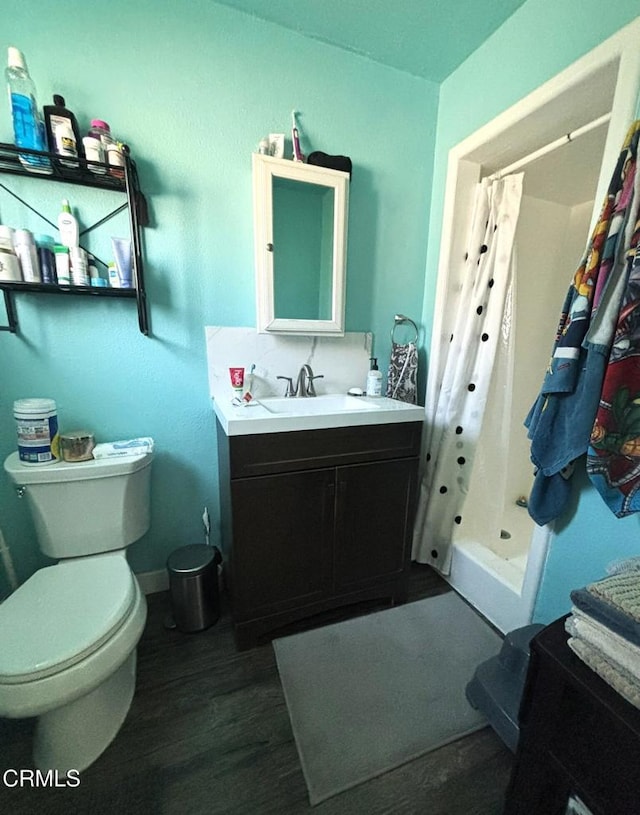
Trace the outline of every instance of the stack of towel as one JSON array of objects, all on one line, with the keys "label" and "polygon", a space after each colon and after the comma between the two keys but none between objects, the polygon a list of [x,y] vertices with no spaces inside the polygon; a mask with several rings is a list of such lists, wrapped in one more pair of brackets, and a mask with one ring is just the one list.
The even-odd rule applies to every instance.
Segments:
[{"label": "stack of towel", "polygon": [[570,635],[568,645],[587,665],[634,706],[640,708],[640,571],[636,562],[633,567],[624,568],[604,579],[572,592],[571,597],[573,604],[572,612],[564,625]]}]

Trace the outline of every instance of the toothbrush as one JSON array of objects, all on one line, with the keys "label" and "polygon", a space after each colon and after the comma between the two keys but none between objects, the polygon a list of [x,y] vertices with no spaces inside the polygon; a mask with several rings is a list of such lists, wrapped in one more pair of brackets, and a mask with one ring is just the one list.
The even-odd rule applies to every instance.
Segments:
[{"label": "toothbrush", "polygon": [[210,547],[210,518],[208,509],[205,505],[202,519],[204,528],[205,536],[205,544]]},{"label": "toothbrush", "polygon": [[297,128],[296,117],[296,111],[292,110],[292,134],[293,152],[294,154],[293,159],[294,161],[303,162],[304,158],[300,148],[299,137],[299,133]]}]

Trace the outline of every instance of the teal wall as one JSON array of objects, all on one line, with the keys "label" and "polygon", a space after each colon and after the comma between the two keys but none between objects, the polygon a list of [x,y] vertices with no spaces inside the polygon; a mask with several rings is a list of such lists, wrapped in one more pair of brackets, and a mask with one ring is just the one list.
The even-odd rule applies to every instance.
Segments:
[{"label": "teal wall", "polygon": [[[147,283],[153,339],[139,335],[133,302],[21,295],[17,300],[21,336],[0,333],[0,459],[16,448],[12,404],[17,397],[46,396],[56,399],[63,429],[90,428],[103,440],[151,434],[158,446],[152,481],[152,529],[129,553],[135,571],[163,569],[167,554],[178,545],[201,540],[201,509],[207,503],[216,523],[218,494],[214,425],[208,393],[203,325],[255,326],[251,174],[251,154],[264,134],[289,131],[291,109],[298,109],[303,148],[350,155],[355,166],[350,192],[347,305],[347,331],[374,331],[376,354],[386,360],[394,312],[404,312],[418,319],[423,295],[427,227],[438,96],[438,86],[260,21],[207,0],[179,4],[168,0],[112,0],[108,5],[60,0],[3,0],[2,55],[10,44],[24,51],[42,105],[61,92],[85,129],[91,117],[104,118],[133,151],[154,223],[145,233]],[[41,563],[25,504],[17,500],[5,477],[0,477],[0,522],[22,581]],[[12,140],[8,105],[0,105],[0,141]],[[0,597],[7,593],[7,580],[0,563]]]},{"label": "teal wall", "polygon": [[[512,17],[452,74],[441,85],[428,248],[423,322],[428,336],[432,325],[448,150],[583,55],[640,14],[640,0],[619,0],[604,7],[600,0],[528,0]],[[608,562],[630,553],[640,554],[640,528],[638,518],[617,522],[583,478],[575,483],[576,494],[572,508],[562,520],[550,547],[535,610],[536,621],[547,622],[569,610],[569,590],[602,575]],[[568,269],[567,282],[573,271]]]},{"label": "teal wall", "polygon": [[563,518],[556,522],[555,535],[549,550],[535,609],[535,622],[550,622],[570,610],[569,592],[603,576],[607,565],[623,558],[640,555],[640,518],[636,515],[621,519],[616,518],[605,505],[583,470],[578,470],[574,475],[575,482],[570,506]]}]

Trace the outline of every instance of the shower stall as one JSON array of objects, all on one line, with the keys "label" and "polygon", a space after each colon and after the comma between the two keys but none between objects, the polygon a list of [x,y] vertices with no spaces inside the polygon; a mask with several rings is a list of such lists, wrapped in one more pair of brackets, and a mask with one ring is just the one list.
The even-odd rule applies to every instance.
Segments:
[{"label": "shower stall", "polygon": [[[535,525],[526,508],[533,481],[533,468],[529,458],[529,444],[523,422],[541,386],[565,294],[586,245],[607,124],[563,148],[556,156],[551,153],[525,168],[523,195],[516,234],[516,265],[512,291],[508,339],[501,344],[494,366],[488,405],[477,445],[472,475],[463,511],[464,522],[454,528],[450,583],[504,633],[530,621],[546,552],[548,531]],[[564,164],[565,181],[575,174],[580,176],[580,185],[548,184],[550,178],[560,183],[560,177],[551,170],[561,157]]]}]

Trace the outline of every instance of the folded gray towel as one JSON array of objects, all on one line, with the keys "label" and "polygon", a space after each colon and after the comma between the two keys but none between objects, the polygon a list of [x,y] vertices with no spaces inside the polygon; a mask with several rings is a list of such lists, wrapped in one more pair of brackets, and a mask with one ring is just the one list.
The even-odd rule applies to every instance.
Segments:
[{"label": "folded gray towel", "polygon": [[616,633],[633,643],[640,646],[640,624],[626,613],[617,608],[586,589],[582,588],[571,592],[571,600],[575,606],[589,616],[611,629]]},{"label": "folded gray towel", "polygon": [[619,666],[606,659],[601,653],[580,638],[576,637],[570,637],[567,643],[578,657],[624,698],[640,710],[640,683],[636,681]]},{"label": "folded gray towel", "polygon": [[587,586],[587,591],[605,601],[628,615],[636,621],[640,623],[640,574],[636,571],[622,571]]},{"label": "folded gray towel", "polygon": [[600,652],[603,656],[629,673],[634,679],[640,683],[640,647],[617,634],[610,628],[598,622],[574,607],[573,612],[567,619],[565,623],[565,629],[573,636],[579,638]]}]

